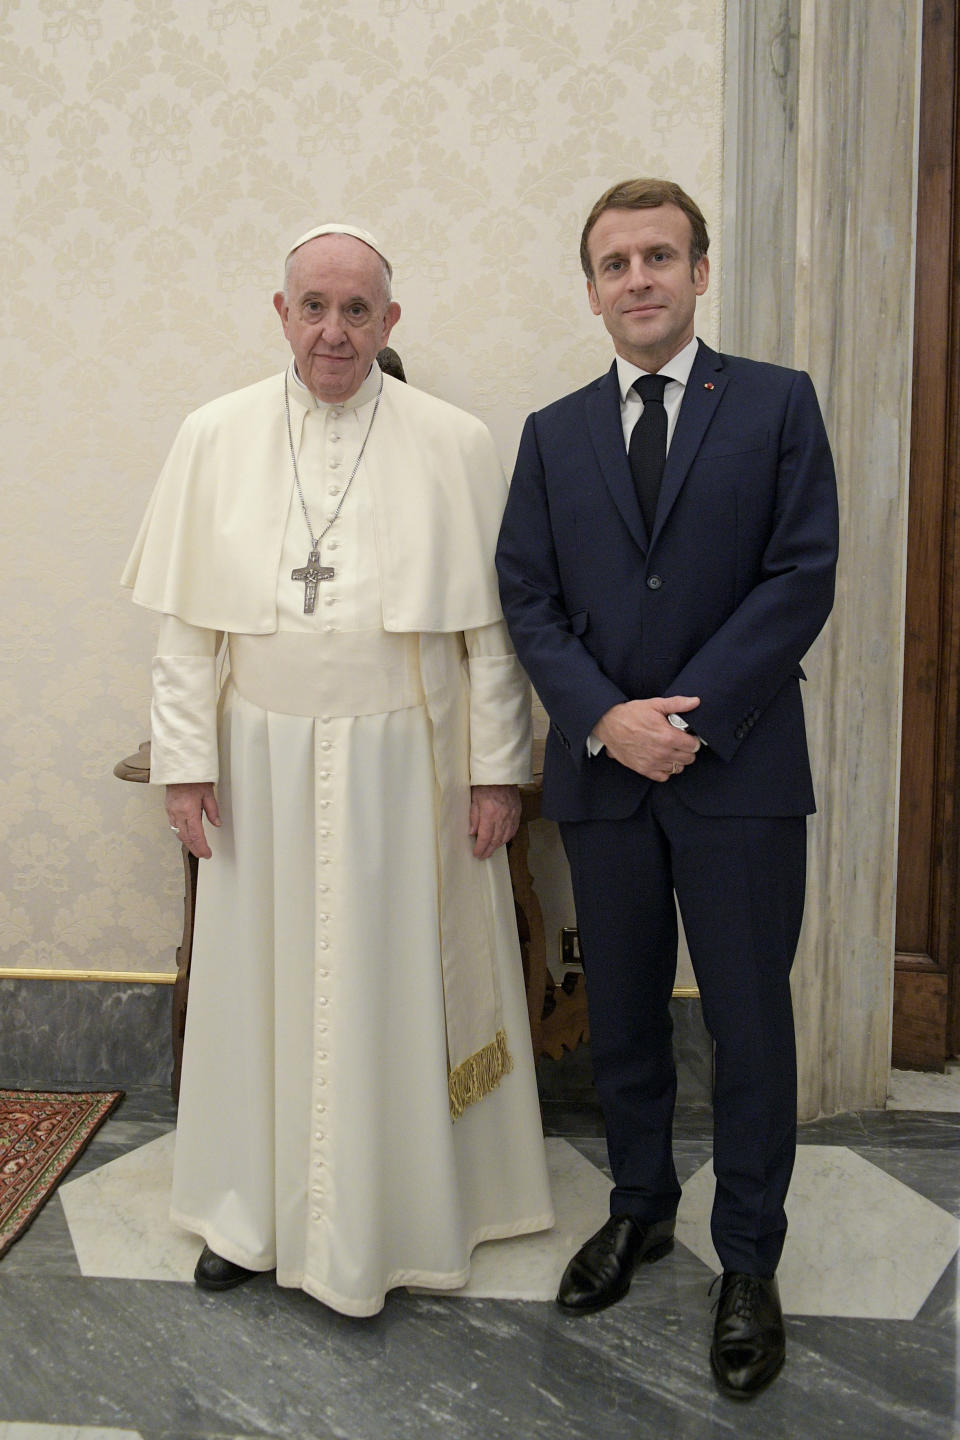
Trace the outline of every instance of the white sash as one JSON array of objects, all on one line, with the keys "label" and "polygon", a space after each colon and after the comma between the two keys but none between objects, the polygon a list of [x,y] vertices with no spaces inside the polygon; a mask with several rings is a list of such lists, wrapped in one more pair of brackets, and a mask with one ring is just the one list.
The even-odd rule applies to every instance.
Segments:
[{"label": "white sash", "polygon": [[418,635],[377,631],[305,633],[285,630],[266,635],[231,634],[229,638],[230,673],[238,693],[251,703],[273,712],[310,717],[351,717],[384,713],[425,704],[420,674]]}]

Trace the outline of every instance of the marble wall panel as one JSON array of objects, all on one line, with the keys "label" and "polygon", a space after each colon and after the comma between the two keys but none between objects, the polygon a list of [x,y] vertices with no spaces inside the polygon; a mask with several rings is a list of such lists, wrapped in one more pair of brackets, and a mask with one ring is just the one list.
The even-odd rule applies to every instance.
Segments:
[{"label": "marble wall panel", "polygon": [[837,6],[829,0],[804,0],[799,56],[796,361],[814,375],[837,460],[843,541],[835,613],[813,656],[814,681],[807,694],[813,761],[824,803],[813,824],[808,913],[797,970],[796,997],[805,1022],[800,1065],[804,1114],[884,1104],[889,1067],[894,935],[904,583],[911,402],[916,138],[920,4],[915,0]]},{"label": "marble wall panel", "polygon": [[884,1105],[888,1075],[894,936],[901,663],[909,441],[920,0],[744,0],[730,11],[731,104],[728,110],[727,281],[722,325],[723,347],[806,369],[815,380],[837,464],[843,534],[836,603],[830,622],[808,657],[805,702],[820,812],[811,820],[807,913],[794,973],[799,1049],[801,1115],[806,1118],[847,1108]]},{"label": "marble wall panel", "polygon": [[[171,986],[119,983],[0,979],[0,1087],[45,1089],[91,1085],[122,1088],[168,1084],[171,1070]],[[685,1105],[708,1105],[711,1097],[712,1048],[702,1020],[699,1000],[675,999],[671,1007],[678,1074],[678,1102]],[[542,1100],[596,1105],[588,1043],[554,1061],[543,1057],[536,1068]]]},{"label": "marble wall panel", "polygon": [[[674,1030],[673,1039],[678,1081],[677,1101],[680,1106],[708,1106],[712,1103],[713,1044],[704,1024],[699,999],[675,997],[670,1006]],[[592,1079],[589,1044],[582,1044],[571,1052],[564,1052],[558,1060],[542,1056],[537,1063],[538,1088],[544,1102],[599,1105]]]},{"label": "marble wall panel", "polygon": [[84,1087],[123,1088],[133,1085],[168,1085],[171,1071],[171,1011],[173,986],[164,985],[0,978],[0,1085],[13,1088],[47,1089]]}]

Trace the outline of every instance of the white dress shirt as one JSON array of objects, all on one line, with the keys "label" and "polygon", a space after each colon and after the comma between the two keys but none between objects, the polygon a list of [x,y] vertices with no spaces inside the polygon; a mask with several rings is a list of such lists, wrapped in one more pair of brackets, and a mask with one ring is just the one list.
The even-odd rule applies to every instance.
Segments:
[{"label": "white dress shirt", "polygon": [[[667,376],[669,382],[665,388],[664,403],[668,421],[667,438],[667,452],[671,444],[681,403],[700,341],[695,337],[656,373]],[[617,354],[616,361],[621,401],[621,416],[625,446],[628,447],[633,428],[642,413],[644,406],[639,394],[632,388],[636,380],[648,373]]]},{"label": "white dress shirt", "polygon": [[[699,344],[696,336],[656,372],[669,378],[664,393],[664,406],[667,416],[667,453],[671,444],[679,411]],[[616,361],[620,394],[621,416],[625,447],[629,449],[629,442],[633,429],[645,406],[639,395],[632,387],[638,378],[649,373],[617,354]],[[592,732],[587,739],[587,750],[591,757],[597,755],[604,747]]]}]

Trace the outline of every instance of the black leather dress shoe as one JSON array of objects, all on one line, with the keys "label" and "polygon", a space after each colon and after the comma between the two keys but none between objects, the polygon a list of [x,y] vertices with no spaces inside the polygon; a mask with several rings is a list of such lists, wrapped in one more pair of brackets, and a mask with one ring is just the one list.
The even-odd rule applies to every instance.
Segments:
[{"label": "black leather dress shoe", "polygon": [[710,1358],[713,1371],[721,1391],[731,1397],[741,1399],[751,1397],[771,1381],[781,1368],[785,1357],[785,1339],[783,1319],[776,1279],[729,1271],[723,1274],[717,1308]]},{"label": "black leather dress shoe", "polygon": [[667,1254],[673,1248],[674,1218],[645,1225],[627,1215],[614,1215],[584,1244],[567,1265],[559,1287],[557,1302],[562,1309],[575,1313],[591,1313],[613,1304],[627,1293],[635,1267],[642,1262],[652,1262]]},{"label": "black leather dress shoe", "polygon": [[205,1245],[197,1263],[194,1275],[194,1280],[198,1287],[212,1291],[221,1291],[233,1288],[253,1278],[258,1272],[243,1267],[218,1255]]}]

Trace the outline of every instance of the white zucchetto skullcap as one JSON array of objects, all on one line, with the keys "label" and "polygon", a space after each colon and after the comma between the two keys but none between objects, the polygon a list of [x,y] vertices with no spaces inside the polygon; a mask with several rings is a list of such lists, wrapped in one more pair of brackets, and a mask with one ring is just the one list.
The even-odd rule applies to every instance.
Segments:
[{"label": "white zucchetto skullcap", "polygon": [[327,223],[318,226],[301,235],[290,248],[285,257],[285,262],[299,248],[313,239],[332,234],[342,234],[356,238],[366,244],[378,254],[386,266],[388,273],[392,277],[392,268],[379,243],[371,233],[365,230],[351,225],[335,223]]}]

